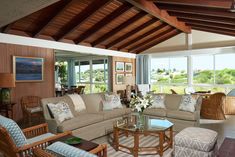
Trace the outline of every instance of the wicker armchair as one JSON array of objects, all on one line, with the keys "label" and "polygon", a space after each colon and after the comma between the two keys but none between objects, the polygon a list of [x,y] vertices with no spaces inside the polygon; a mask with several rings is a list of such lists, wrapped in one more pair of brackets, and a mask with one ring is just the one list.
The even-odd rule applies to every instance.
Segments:
[{"label": "wicker armchair", "polygon": [[41,98],[37,96],[25,96],[21,98],[21,106],[23,113],[24,122],[28,121],[31,126],[32,122],[32,117],[36,117],[40,119],[44,117],[43,116],[42,109],[40,105],[41,102]]},{"label": "wicker armchair", "polygon": [[[1,126],[0,127],[0,152],[3,153],[4,157],[31,157],[32,155],[32,150],[39,147],[43,148],[47,146],[50,142],[62,137],[66,136],[71,134],[71,132],[66,132],[51,136],[46,137],[48,138],[43,138],[43,135],[48,134],[48,125],[46,124],[41,124],[36,126],[35,126],[22,130],[22,131],[25,136],[27,140],[28,138],[27,144],[24,145],[19,147],[16,144],[15,140],[7,130],[7,129]],[[35,136],[36,138],[35,142],[28,142],[29,140],[34,138],[35,140]]]},{"label": "wicker armchair", "polygon": [[202,103],[201,112],[201,116],[204,118],[218,120],[222,120],[226,119],[224,114],[223,107],[225,103],[225,99],[226,95],[223,93],[216,93],[214,94],[213,94],[207,98],[203,98]]},{"label": "wicker armchair", "polygon": [[[41,149],[42,148],[37,148],[33,150],[33,153],[35,157],[60,157],[60,155],[55,153],[55,152],[50,151]],[[90,151],[89,152],[98,156],[99,157],[107,157],[107,145],[103,144],[100,144],[99,146],[94,149]]]}]

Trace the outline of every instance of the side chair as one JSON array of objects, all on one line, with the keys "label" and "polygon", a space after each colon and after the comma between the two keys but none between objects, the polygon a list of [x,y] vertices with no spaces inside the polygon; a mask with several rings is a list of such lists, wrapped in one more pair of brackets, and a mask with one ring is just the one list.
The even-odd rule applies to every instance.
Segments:
[{"label": "side chair", "polygon": [[4,117],[0,115],[0,151],[4,156],[5,157],[29,157],[33,156],[32,151],[33,149],[38,148],[44,148],[48,145],[53,141],[60,138],[71,134],[71,132],[66,132],[58,134],[53,134],[48,132],[48,126],[46,123],[35,126],[21,130],[19,126],[12,120],[8,118]]}]

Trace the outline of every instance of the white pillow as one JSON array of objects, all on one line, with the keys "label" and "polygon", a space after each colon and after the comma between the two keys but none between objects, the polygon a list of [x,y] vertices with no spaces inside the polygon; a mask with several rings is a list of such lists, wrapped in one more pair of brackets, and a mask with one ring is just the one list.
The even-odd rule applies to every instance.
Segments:
[{"label": "white pillow", "polygon": [[75,93],[76,94],[68,94],[68,95],[71,99],[74,105],[74,107],[75,111],[80,112],[87,109],[86,108],[86,107],[84,102],[81,96]]},{"label": "white pillow", "polygon": [[49,103],[48,106],[49,109],[53,115],[57,122],[58,121],[60,123],[61,123],[66,120],[68,120],[74,117],[70,109],[68,104],[62,101],[60,102],[56,103],[58,104]]},{"label": "white pillow", "polygon": [[123,105],[122,107],[120,96],[116,94],[112,95],[105,94],[105,101],[108,101],[112,103],[113,108],[123,108]]},{"label": "white pillow", "polygon": [[103,107],[103,111],[106,111],[113,110],[113,106],[111,101],[103,101],[102,99]]},{"label": "white pillow", "polygon": [[165,100],[165,96],[163,95],[154,95],[153,98],[153,102],[151,108],[161,108],[165,109],[166,107],[165,106],[165,102],[164,104]]},{"label": "white pillow", "polygon": [[181,102],[179,108],[179,110],[190,112],[194,112],[195,111],[195,107],[197,100],[190,95],[185,95],[183,96],[182,97]]}]

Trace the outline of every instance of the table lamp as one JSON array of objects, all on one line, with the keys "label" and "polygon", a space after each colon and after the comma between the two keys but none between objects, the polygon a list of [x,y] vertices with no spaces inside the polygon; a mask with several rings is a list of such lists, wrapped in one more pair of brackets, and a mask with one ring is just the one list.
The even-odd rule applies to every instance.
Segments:
[{"label": "table lamp", "polygon": [[132,76],[125,76],[124,79],[124,83],[126,86],[126,93],[127,101],[130,101],[131,99],[131,85],[135,84],[134,83],[134,77]]},{"label": "table lamp", "polygon": [[3,103],[10,103],[11,101],[11,93],[10,88],[16,87],[15,86],[15,79],[13,74],[7,73],[0,73],[0,89],[1,87],[0,96],[0,101]]}]

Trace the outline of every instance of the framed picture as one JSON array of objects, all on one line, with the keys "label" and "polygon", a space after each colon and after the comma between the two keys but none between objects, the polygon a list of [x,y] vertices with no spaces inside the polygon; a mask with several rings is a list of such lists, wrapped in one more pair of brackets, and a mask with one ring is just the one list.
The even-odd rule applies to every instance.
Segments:
[{"label": "framed picture", "polygon": [[42,58],[31,57],[13,56],[13,71],[15,75],[15,78],[16,82],[34,82],[43,81],[44,62],[44,59]]},{"label": "framed picture", "polygon": [[124,74],[116,74],[116,84],[123,84],[124,82]]},{"label": "framed picture", "polygon": [[132,63],[125,63],[125,72],[132,72]]},{"label": "framed picture", "polygon": [[116,62],[116,72],[124,72],[124,62]]}]

